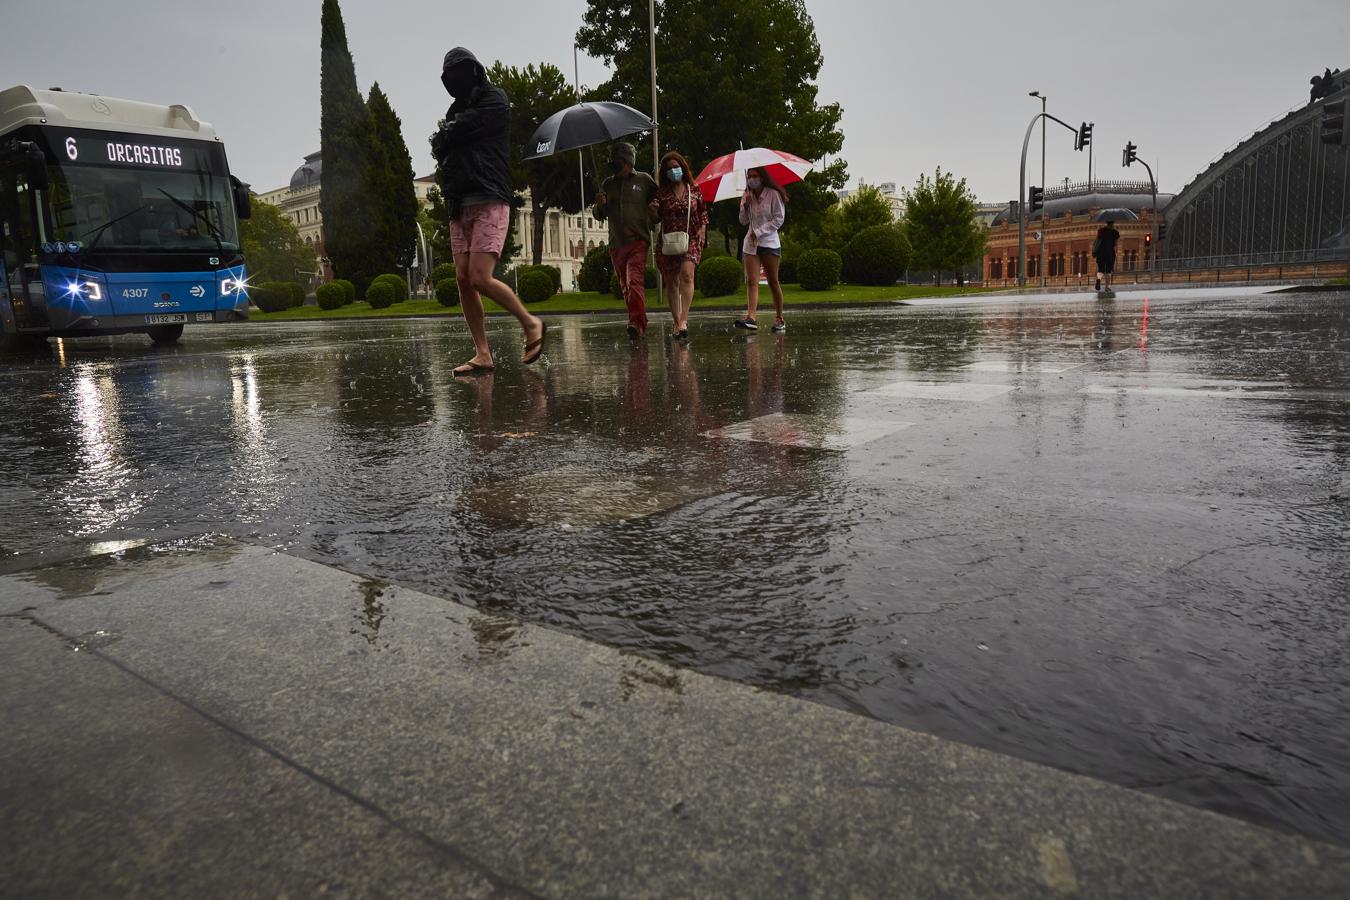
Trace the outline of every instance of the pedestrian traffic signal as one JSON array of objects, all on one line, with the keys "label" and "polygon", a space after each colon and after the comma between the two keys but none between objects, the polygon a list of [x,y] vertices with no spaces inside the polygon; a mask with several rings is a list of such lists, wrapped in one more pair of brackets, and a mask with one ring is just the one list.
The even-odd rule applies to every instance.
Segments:
[{"label": "pedestrian traffic signal", "polygon": [[1320,120],[1321,138],[1322,143],[1337,146],[1350,146],[1350,101],[1342,99],[1334,102],[1328,102],[1323,106]]},{"label": "pedestrian traffic signal", "polygon": [[1146,247],[1150,246],[1152,242],[1152,234],[1144,234],[1144,243]]},{"label": "pedestrian traffic signal", "polygon": [[1044,205],[1044,187],[1032,186],[1030,189],[1030,194],[1029,201],[1030,211],[1033,215],[1043,209]]},{"label": "pedestrian traffic signal", "polygon": [[1157,227],[1158,239],[1160,242],[1165,239],[1167,230],[1167,224],[1165,223],[1159,223]]},{"label": "pedestrian traffic signal", "polygon": [[1127,142],[1123,152],[1123,166],[1128,167],[1138,159],[1137,152],[1137,146],[1131,142]]},{"label": "pedestrian traffic signal", "polygon": [[1080,151],[1090,146],[1092,138],[1092,134],[1094,123],[1083,122],[1078,130],[1075,141],[1075,150]]}]

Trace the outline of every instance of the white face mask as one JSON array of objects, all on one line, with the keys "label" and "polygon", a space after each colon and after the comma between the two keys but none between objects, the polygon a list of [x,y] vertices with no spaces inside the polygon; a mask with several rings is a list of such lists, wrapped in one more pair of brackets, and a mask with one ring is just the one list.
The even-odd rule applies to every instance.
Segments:
[{"label": "white face mask", "polygon": [[747,187],[751,190],[759,190],[762,186],[762,181],[758,178],[751,178],[747,179]]}]

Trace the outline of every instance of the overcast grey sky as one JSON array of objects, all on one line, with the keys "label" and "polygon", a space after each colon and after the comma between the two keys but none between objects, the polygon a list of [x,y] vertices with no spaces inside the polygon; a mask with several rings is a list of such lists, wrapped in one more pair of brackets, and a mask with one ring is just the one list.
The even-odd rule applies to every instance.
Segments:
[{"label": "overcast grey sky", "polygon": [[[890,0],[807,0],[824,51],[821,100],[842,102],[851,178],[908,185],[938,164],[965,177],[981,200],[1006,201],[1017,194],[1017,160],[1026,123],[1040,106],[1026,92],[1036,88],[1049,95],[1050,111],[1069,121],[1095,120],[1098,177],[1124,177],[1119,151],[1128,138],[1158,168],[1162,190],[1176,190],[1229,146],[1307,97],[1308,77],[1327,66],[1350,68],[1350,18],[1343,0],[1290,0],[1284,3],[1202,0],[1008,3],[903,3]],[[121,0],[117,2],[0,0],[6,52],[0,57],[0,85],[54,86],[163,103],[186,103],[222,133],[235,173],[261,191],[283,185],[305,154],[318,148],[319,0]],[[509,0],[494,3],[415,0],[343,0],[343,8],[361,90],[378,79],[400,116],[418,174],[432,168],[425,138],[448,103],[438,80],[441,55],[461,43],[489,63],[496,58],[517,66],[546,60],[572,72],[572,43],[586,0]],[[1086,177],[1087,155],[1073,152],[1070,133],[1051,131],[1047,181]],[[599,62],[582,58],[581,81],[593,85],[607,77]],[[1039,181],[1039,138],[1034,139],[1030,180]]]}]

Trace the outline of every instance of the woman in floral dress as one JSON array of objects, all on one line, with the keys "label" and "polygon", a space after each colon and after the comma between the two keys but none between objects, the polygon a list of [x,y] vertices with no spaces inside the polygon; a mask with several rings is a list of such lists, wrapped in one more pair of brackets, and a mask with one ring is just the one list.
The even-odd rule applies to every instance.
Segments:
[{"label": "woman in floral dress", "polygon": [[[693,174],[687,161],[678,151],[670,151],[662,158],[657,174],[658,190],[650,206],[658,220],[661,234],[656,250],[656,261],[667,288],[674,329],[674,340],[688,341],[688,317],[693,298],[695,272],[706,244],[707,210],[698,188],[693,184]],[[680,234],[687,234],[687,245],[683,252],[666,252],[681,246]]]}]

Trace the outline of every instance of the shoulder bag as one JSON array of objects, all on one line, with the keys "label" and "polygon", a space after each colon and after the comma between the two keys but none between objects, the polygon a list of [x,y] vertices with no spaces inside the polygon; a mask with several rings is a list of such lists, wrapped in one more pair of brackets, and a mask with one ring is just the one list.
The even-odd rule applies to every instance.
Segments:
[{"label": "shoulder bag", "polygon": [[690,242],[689,230],[692,220],[693,186],[686,186],[687,214],[686,230],[679,232],[662,232],[661,249],[663,256],[682,256],[688,254]]}]

